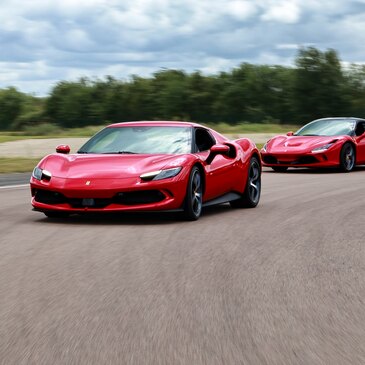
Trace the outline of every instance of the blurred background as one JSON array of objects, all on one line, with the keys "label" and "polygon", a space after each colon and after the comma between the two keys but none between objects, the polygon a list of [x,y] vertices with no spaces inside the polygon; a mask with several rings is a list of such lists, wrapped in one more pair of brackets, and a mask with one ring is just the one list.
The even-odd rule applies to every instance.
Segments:
[{"label": "blurred background", "polygon": [[[261,133],[255,140],[259,144],[272,134],[294,130],[313,119],[330,116],[365,116],[365,56],[362,49],[364,4],[360,1],[332,1],[300,3],[296,0],[281,1],[263,0],[258,2],[240,0],[218,1],[141,0],[135,1],[97,0],[55,3],[48,0],[38,0],[25,3],[19,0],[9,0],[0,10],[0,63],[0,154],[2,170],[14,156],[29,158],[37,157],[50,150],[36,152],[35,142],[12,145],[13,141],[44,138],[89,137],[108,123],[136,120],[185,120],[206,124],[230,136]],[[20,170],[24,170],[24,162],[15,164]]]}]

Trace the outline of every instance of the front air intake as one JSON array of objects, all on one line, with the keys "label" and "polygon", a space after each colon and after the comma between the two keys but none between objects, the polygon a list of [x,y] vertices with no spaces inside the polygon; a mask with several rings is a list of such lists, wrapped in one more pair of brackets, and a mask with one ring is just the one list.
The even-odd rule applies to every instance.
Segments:
[{"label": "front air intake", "polygon": [[161,191],[157,190],[144,190],[146,191],[124,192],[118,193],[114,199],[114,203],[118,204],[127,205],[134,205],[147,204],[156,203],[161,201],[165,199],[165,195]]}]

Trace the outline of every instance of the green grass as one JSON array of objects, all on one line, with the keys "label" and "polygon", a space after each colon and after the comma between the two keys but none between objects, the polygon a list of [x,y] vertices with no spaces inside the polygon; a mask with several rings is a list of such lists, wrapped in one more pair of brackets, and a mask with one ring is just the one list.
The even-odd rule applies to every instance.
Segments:
[{"label": "green grass", "polygon": [[39,136],[21,135],[7,135],[0,132],[0,143],[15,141],[19,140],[32,139],[43,139],[54,138],[63,137],[61,136]]},{"label": "green grass", "polygon": [[234,134],[257,133],[285,133],[291,131],[296,131],[300,127],[293,125],[272,124],[260,123],[242,123],[234,125],[230,125],[226,123],[219,123],[215,124],[211,124],[208,126],[223,134]]},{"label": "green grass", "polygon": [[46,139],[51,138],[74,137],[90,137],[99,131],[104,126],[89,126],[89,127],[66,129],[59,129],[54,127],[50,128],[28,128],[27,130],[19,132],[20,131],[3,132],[5,131],[0,132],[0,143],[28,139]]},{"label": "green grass", "polygon": [[[53,126],[39,126],[19,132],[0,132],[0,143],[19,140],[28,139],[58,138],[67,137],[90,137],[99,131],[104,126],[91,126],[80,128],[60,129]],[[230,125],[226,123],[218,123],[214,124],[206,124],[210,127],[223,134],[234,134],[257,133],[285,133],[289,131],[294,131],[298,129],[298,126],[290,125],[269,124],[259,123],[242,123],[234,125]]]},{"label": "green grass", "polygon": [[4,158],[0,157],[0,173],[6,173],[25,172],[29,172],[33,170],[33,169],[37,164],[40,160],[40,158],[35,159],[21,158]]}]

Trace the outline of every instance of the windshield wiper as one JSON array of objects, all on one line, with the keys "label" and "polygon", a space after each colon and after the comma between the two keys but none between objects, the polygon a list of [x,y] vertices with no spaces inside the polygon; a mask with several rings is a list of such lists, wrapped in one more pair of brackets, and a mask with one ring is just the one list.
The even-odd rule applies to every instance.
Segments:
[{"label": "windshield wiper", "polygon": [[88,152],[80,150],[76,152],[79,154],[87,154]]},{"label": "windshield wiper", "polygon": [[298,135],[301,136],[320,136],[317,134],[304,134],[302,135]]}]

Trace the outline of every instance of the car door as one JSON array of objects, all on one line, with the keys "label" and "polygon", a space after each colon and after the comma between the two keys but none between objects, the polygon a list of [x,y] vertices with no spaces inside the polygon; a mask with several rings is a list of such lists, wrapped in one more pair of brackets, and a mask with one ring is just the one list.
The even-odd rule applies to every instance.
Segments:
[{"label": "car door", "polygon": [[[235,168],[235,163],[236,159],[228,156],[217,155],[210,164],[204,164],[206,175],[206,179],[204,199],[205,201],[210,200],[232,190],[236,176],[232,172]],[[217,142],[208,130],[203,128],[195,128],[194,138],[196,151],[200,156],[204,162],[208,156],[210,148]]]},{"label": "car door", "polygon": [[359,164],[364,164],[365,162],[365,121],[358,121],[355,130],[355,137],[354,137],[357,144],[357,151],[356,162]]}]

